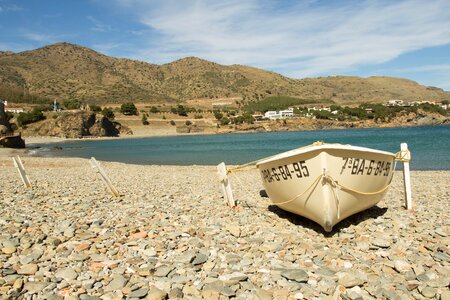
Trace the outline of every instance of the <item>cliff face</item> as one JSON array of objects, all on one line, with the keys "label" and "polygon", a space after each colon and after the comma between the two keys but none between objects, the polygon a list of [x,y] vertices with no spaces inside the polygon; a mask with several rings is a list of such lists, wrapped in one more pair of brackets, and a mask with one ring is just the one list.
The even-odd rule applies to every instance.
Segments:
[{"label": "cliff face", "polygon": [[69,138],[96,137],[118,136],[120,134],[132,134],[131,130],[124,126],[116,122],[113,122],[103,116],[99,117],[94,113],[80,111],[78,112],[67,112],[55,114],[56,113],[48,114],[46,120],[31,124],[21,133],[25,136],[51,136]]},{"label": "cliff face", "polygon": [[1,135],[12,134],[13,132],[8,120],[4,109],[4,105],[2,101],[0,101],[0,137]]}]

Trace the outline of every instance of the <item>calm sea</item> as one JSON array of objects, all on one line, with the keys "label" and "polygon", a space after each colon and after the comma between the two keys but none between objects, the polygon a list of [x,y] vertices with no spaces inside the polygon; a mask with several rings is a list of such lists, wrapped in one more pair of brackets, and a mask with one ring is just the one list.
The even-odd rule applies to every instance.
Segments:
[{"label": "calm sea", "polygon": [[41,147],[31,151],[33,156],[58,157],[79,157],[86,158],[95,157],[99,160],[138,164],[203,165],[216,165],[223,161],[227,164],[239,164],[263,158],[278,153],[307,145],[319,140],[329,143],[341,143],[393,152],[398,152],[402,142],[407,142],[412,155],[411,170],[450,170],[450,126],[434,126],[432,127],[422,127],[375,129],[330,130],[264,133],[231,134],[223,135],[207,135],[141,138],[102,140],[84,140],[59,143],[32,145]]}]

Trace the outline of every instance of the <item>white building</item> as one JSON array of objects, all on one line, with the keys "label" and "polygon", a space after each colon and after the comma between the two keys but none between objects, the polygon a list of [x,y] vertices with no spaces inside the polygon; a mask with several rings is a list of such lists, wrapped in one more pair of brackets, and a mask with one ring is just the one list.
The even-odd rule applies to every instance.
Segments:
[{"label": "white building", "polygon": [[404,101],[402,100],[392,99],[394,100],[389,100],[388,103],[389,106],[402,106],[404,105]]},{"label": "white building", "polygon": [[264,115],[265,118],[272,119],[281,119],[294,117],[292,116],[294,115],[293,110],[295,109],[291,108],[286,109],[288,110],[272,111],[267,111]]},{"label": "white building", "polygon": [[23,113],[24,111],[24,109],[22,108],[5,108],[5,112],[18,113]]}]

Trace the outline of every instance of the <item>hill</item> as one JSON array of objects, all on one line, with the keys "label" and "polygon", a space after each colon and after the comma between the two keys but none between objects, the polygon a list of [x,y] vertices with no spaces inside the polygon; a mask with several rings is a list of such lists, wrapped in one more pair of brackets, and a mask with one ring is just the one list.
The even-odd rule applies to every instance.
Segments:
[{"label": "hill", "polygon": [[411,101],[430,100],[435,101],[450,100],[450,93],[437,88],[423,86],[406,79],[383,77],[373,77],[365,78],[341,76],[299,79],[291,79],[276,73],[240,65],[226,66],[193,57],[189,57],[166,64],[158,65],[129,59],[109,57],[84,47],[66,43],[58,43],[38,49],[19,53],[0,52],[0,87],[4,87],[22,90],[30,94],[52,99],[69,100],[80,100],[86,102],[100,104],[104,103],[143,102],[175,102],[201,98],[212,99],[238,97],[244,102],[257,101],[270,96],[283,95],[307,99],[323,99],[341,104],[368,102],[382,102],[392,99],[399,99]]}]

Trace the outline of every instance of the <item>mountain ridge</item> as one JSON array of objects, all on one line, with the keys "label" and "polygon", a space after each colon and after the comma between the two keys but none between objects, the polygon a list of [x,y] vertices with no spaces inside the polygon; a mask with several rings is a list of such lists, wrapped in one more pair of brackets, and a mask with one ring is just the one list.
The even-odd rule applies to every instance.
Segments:
[{"label": "mountain ridge", "polygon": [[269,96],[281,95],[307,99],[324,99],[331,100],[338,104],[355,104],[365,102],[384,102],[394,98],[409,101],[435,101],[450,100],[450,93],[435,87],[426,87],[408,79],[379,76],[364,78],[353,76],[334,76],[314,78],[293,79],[274,72],[236,64],[230,65],[223,65],[196,57],[185,57],[166,64],[159,65],[126,58],[116,58],[105,55],[89,48],[63,42],[17,53],[0,51],[0,85],[21,89],[29,93],[52,99],[71,100],[100,104],[105,103],[142,102],[181,102],[192,99],[212,99],[232,97],[242,98],[242,102],[257,101]]}]

